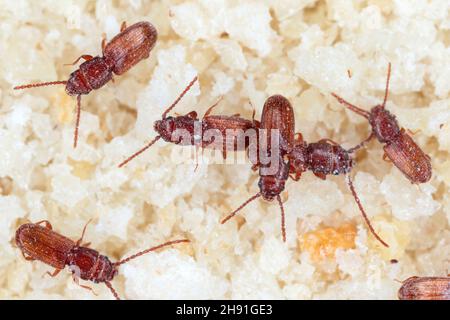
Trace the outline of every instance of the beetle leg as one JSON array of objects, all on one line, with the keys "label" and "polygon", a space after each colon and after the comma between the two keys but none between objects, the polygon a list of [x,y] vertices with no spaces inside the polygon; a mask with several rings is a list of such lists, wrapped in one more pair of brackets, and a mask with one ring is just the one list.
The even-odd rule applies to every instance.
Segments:
[{"label": "beetle leg", "polygon": [[102,51],[103,57],[104,55],[104,54],[106,46],[106,35],[107,34],[103,33],[102,38],[102,44],[101,42]]},{"label": "beetle leg", "polygon": [[26,259],[24,260],[31,261],[37,260],[35,259],[34,258],[30,256],[26,256],[24,252],[22,251],[21,250],[23,257]]},{"label": "beetle leg", "polygon": [[51,277],[55,277],[63,270],[61,269],[55,269],[52,273],[48,271],[44,274],[43,273],[43,277],[47,275],[49,275]]},{"label": "beetle leg", "polygon": [[385,153],[384,152],[382,159],[387,162],[391,162],[391,161],[387,154]]},{"label": "beetle leg", "polygon": [[223,96],[221,96],[213,105],[208,108],[203,117],[203,118],[207,117],[218,104],[223,100]]},{"label": "beetle leg", "polygon": [[352,153],[357,150],[364,146],[364,145],[372,139],[375,135],[373,132],[369,135],[369,137],[364,140],[354,147],[350,148],[348,151],[348,153]]},{"label": "beetle leg", "polygon": [[339,146],[340,145],[336,142],[330,139],[326,138],[324,139],[319,140],[319,144],[321,142],[326,142],[331,144],[335,146]]},{"label": "beetle leg", "polygon": [[44,223],[46,228],[52,230],[52,226],[50,222],[47,220],[44,220],[40,221],[34,224],[40,224]]},{"label": "beetle leg", "polygon": [[121,25],[120,32],[122,32],[127,28],[127,24],[126,21],[123,21]]},{"label": "beetle leg", "polygon": [[[81,243],[85,234],[86,229],[88,225],[92,220],[91,218],[85,225],[83,229],[82,234],[79,240],[77,240],[76,245],[77,246],[79,246]],[[88,244],[90,244],[89,242]]]},{"label": "beetle leg", "polygon": [[192,111],[187,114],[186,115],[186,116],[195,120],[197,120],[197,118],[198,116],[196,111]]},{"label": "beetle leg", "polygon": [[223,146],[222,153],[222,154],[224,161],[227,157],[227,148],[226,141]]},{"label": "beetle leg", "polygon": [[303,140],[303,135],[299,132],[297,133],[295,133],[294,138],[295,141],[299,143],[301,143],[305,140]]},{"label": "beetle leg", "polygon": [[98,295],[92,288],[88,286],[82,285],[79,283],[79,278],[74,274],[72,274],[72,278],[75,283],[82,288],[83,288],[92,292],[93,294],[97,296]]},{"label": "beetle leg", "polygon": [[422,130],[419,129],[415,131],[413,131],[409,129],[407,129],[407,131],[409,134],[414,135],[420,132]]},{"label": "beetle leg", "polygon": [[198,161],[198,154],[200,146],[196,144],[195,147],[195,159],[196,157],[195,163],[196,165],[194,169],[194,171],[195,173],[197,169],[199,164]]},{"label": "beetle leg", "polygon": [[84,59],[86,61],[92,60],[93,58],[93,56],[89,55],[82,55],[72,63],[67,64],[63,64],[66,66],[70,65],[74,65],[78,63],[81,59]]},{"label": "beetle leg", "polygon": [[313,173],[314,175],[319,178],[323,180],[326,180],[326,175],[324,173],[314,172]]},{"label": "beetle leg", "polygon": [[301,177],[301,172],[295,172],[295,176],[294,174],[291,174],[289,175],[291,179],[293,179],[295,181],[299,181]]},{"label": "beetle leg", "polygon": [[252,108],[252,120],[254,124],[255,122],[255,120],[256,110],[252,104],[251,105],[251,101],[250,104]]}]

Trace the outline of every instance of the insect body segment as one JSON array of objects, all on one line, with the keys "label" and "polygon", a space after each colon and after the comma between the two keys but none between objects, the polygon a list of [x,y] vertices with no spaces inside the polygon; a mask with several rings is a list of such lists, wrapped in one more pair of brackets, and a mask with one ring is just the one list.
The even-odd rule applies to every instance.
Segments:
[{"label": "insect body segment", "polygon": [[17,245],[21,249],[23,254],[31,260],[39,260],[58,269],[63,269],[69,252],[75,245],[74,241],[51,230],[50,226],[44,227],[40,226],[39,223],[30,223],[21,225],[16,232],[15,240]]},{"label": "insect body segment", "polygon": [[405,280],[402,285],[398,292],[398,298],[401,300],[450,300],[450,277],[420,277],[414,276]]}]

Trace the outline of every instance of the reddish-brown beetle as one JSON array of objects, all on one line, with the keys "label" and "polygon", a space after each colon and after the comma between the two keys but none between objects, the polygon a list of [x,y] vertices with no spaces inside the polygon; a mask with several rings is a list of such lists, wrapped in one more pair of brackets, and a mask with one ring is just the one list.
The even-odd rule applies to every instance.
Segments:
[{"label": "reddish-brown beetle", "polygon": [[398,292],[398,298],[401,300],[450,300],[450,277],[420,277],[414,276],[409,278],[402,282],[403,283]]},{"label": "reddish-brown beetle", "polygon": [[[253,131],[255,139],[256,139],[259,121],[243,119],[237,115],[230,116],[216,115],[210,115],[212,109],[216,106],[218,102],[209,108],[201,120],[198,119],[197,112],[192,111],[185,115],[173,117],[167,115],[197,81],[196,76],[188,85],[176,100],[164,112],[161,119],[154,122],[154,130],[159,134],[144,147],[123,161],[118,167],[122,167],[149,148],[157,141],[162,138],[164,141],[179,145],[190,145],[203,148],[209,148],[221,150],[225,159],[228,150],[238,151],[247,149],[251,142],[251,137],[246,135]],[[219,137],[222,141],[214,141]]]},{"label": "reddish-brown beetle", "polygon": [[77,146],[81,107],[81,95],[89,94],[93,90],[98,89],[102,87],[113,78],[113,73],[117,75],[121,75],[142,60],[148,58],[157,40],[157,32],[154,26],[148,22],[138,22],[127,28],[125,23],[122,23],[121,32],[117,35],[108,43],[104,39],[102,45],[103,57],[86,55],[80,57],[72,64],[74,65],[81,59],[87,60],[80,65],[79,69],[73,72],[67,81],[57,81],[24,85],[13,87],[16,90],[53,85],[65,85],[67,94],[71,96],[77,96],[77,115],[74,136],[74,147]]},{"label": "reddish-brown beetle", "polygon": [[[165,243],[139,252],[117,262],[111,262],[107,256],[102,255],[97,251],[81,244],[87,225],[84,227],[81,238],[76,242],[64,236],[53,231],[50,222],[46,221],[41,221],[37,223],[29,223],[21,225],[16,231],[15,240],[22,253],[26,260],[39,260],[55,268],[53,273],[47,272],[50,276],[54,277],[67,265],[72,273],[74,281],[78,284],[79,278],[96,283],[104,283],[111,291],[115,298],[119,300],[119,296],[111,284],[111,280],[117,275],[119,266],[129,261],[152,251],[171,245],[190,241],[186,239],[170,241]],[[92,291],[90,287],[79,285],[82,287]]]},{"label": "reddish-brown beetle", "polygon": [[[295,121],[293,109],[289,101],[284,97],[280,95],[275,95],[268,98],[265,103],[263,108],[260,127],[259,146],[259,157],[258,162],[260,179],[258,184],[260,191],[255,195],[251,197],[240,206],[221,221],[223,225],[250,202],[260,197],[268,201],[271,201],[276,198],[281,210],[281,228],[283,241],[286,241],[285,220],[284,210],[280,195],[285,187],[285,183],[289,177],[289,171],[290,165],[288,160],[285,160],[285,156],[289,153],[293,146],[294,140]],[[272,141],[272,133],[277,132],[276,136],[278,140]],[[263,161],[264,158],[270,161]]]},{"label": "reddish-brown beetle", "polygon": [[354,112],[366,118],[369,122],[372,128],[372,132],[367,141],[376,136],[378,141],[385,144],[384,149],[385,153],[384,157],[389,158],[400,171],[413,183],[424,183],[429,181],[432,174],[432,170],[429,156],[424,153],[420,148],[406,132],[403,128],[400,128],[396,119],[385,107],[387,100],[389,88],[389,84],[391,69],[391,64],[389,63],[384,99],[383,103],[372,108],[370,112],[362,109],[348,102],[333,92],[332,94],[339,102]]}]

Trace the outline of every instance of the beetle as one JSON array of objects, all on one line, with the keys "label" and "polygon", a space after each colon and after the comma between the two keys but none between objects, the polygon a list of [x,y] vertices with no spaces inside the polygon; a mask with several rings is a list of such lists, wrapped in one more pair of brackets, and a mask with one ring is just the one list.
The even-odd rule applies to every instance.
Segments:
[{"label": "beetle", "polygon": [[383,149],[385,153],[383,158],[389,158],[398,169],[414,184],[425,183],[431,179],[432,169],[430,159],[414,141],[404,128],[400,128],[395,116],[385,109],[388,95],[391,70],[391,63],[389,63],[388,68],[385,92],[383,103],[372,108],[370,112],[362,109],[348,102],[333,92],[332,94],[340,104],[342,104],[352,111],[367,119],[372,128],[372,132],[366,140],[376,137],[379,142],[385,144]]},{"label": "beetle", "polygon": [[113,79],[113,73],[117,75],[121,75],[142,60],[148,58],[157,40],[157,32],[154,26],[148,22],[139,22],[127,27],[125,22],[124,22],[119,33],[107,44],[104,38],[102,45],[103,57],[98,56],[82,55],[71,65],[75,65],[81,59],[85,60],[78,69],[71,73],[68,80],[64,81],[59,81],[28,84],[14,87],[14,90],[18,90],[53,85],[65,85],[66,93],[71,96],[77,96],[77,112],[73,146],[76,148],[78,140],[78,134],[81,110],[81,96],[88,94],[93,90],[97,90]]},{"label": "beetle", "polygon": [[347,150],[337,143],[330,139],[322,139],[314,143],[308,143],[304,141],[301,133],[297,133],[293,147],[288,156],[290,160],[290,177],[295,181],[299,180],[302,173],[308,170],[320,179],[325,180],[327,175],[339,175],[344,174],[347,178],[347,183],[358,207],[370,231],[380,243],[389,248],[389,246],[374,230],[357,194],[350,176],[350,172],[354,166],[354,162],[351,156],[354,152],[362,147],[368,140],[364,140],[356,146]]},{"label": "beetle", "polygon": [[47,272],[48,275],[54,277],[67,266],[72,273],[74,282],[84,288],[92,291],[92,288],[79,284],[79,279],[90,281],[97,283],[104,283],[110,290],[116,299],[121,300],[110,282],[117,275],[119,266],[152,251],[175,244],[190,242],[188,239],[170,241],[162,244],[139,252],[117,262],[111,262],[107,256],[101,254],[97,251],[88,247],[89,244],[82,244],[82,240],[89,222],[85,225],[80,240],[74,241],[52,230],[52,226],[49,221],[45,220],[36,223],[27,223],[20,226],[17,230],[15,236],[15,241],[22,254],[26,260],[38,260],[55,268],[53,273]]},{"label": "beetle", "polygon": [[[271,201],[277,199],[281,212],[281,228],[283,241],[286,241],[285,220],[285,216],[284,209],[280,195],[285,188],[285,184],[289,177],[289,169],[290,167],[289,160],[284,159],[293,147],[294,140],[295,120],[292,106],[286,98],[280,95],[273,95],[266,100],[263,108],[259,132],[259,159],[257,164],[260,178],[258,184],[260,191],[256,194],[247,200],[235,210],[223,219],[222,218],[221,224],[225,223],[250,202],[260,197],[267,201]],[[276,132],[276,138],[279,140],[273,140],[272,132]],[[260,161],[264,157],[271,161]],[[275,164],[275,169],[272,168]]]},{"label": "beetle", "polygon": [[450,277],[420,277],[414,276],[404,280],[398,292],[398,298],[401,300],[450,300]]},{"label": "beetle", "polygon": [[160,139],[178,145],[190,145],[203,148],[220,149],[225,159],[228,150],[238,151],[246,150],[252,142],[256,147],[257,141],[252,141],[252,137],[256,138],[259,122],[254,119],[255,110],[253,113],[253,120],[249,120],[242,118],[238,115],[227,116],[221,115],[210,115],[213,108],[217,106],[218,102],[208,109],[201,120],[199,119],[196,111],[192,111],[184,115],[174,116],[166,116],[190,89],[199,78],[195,77],[172,104],[163,113],[160,120],[155,120],[153,128],[159,134],[140,150],[136,152],[118,165],[119,168],[124,166],[133,159],[141,154],[149,148]]}]

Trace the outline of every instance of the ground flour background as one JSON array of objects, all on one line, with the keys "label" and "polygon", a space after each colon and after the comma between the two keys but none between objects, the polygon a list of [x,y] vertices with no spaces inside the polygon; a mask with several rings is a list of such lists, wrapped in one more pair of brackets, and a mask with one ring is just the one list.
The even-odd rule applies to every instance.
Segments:
[{"label": "ground flour background", "polygon": [[[114,260],[173,238],[188,237],[193,243],[148,255],[123,266],[113,283],[121,297],[129,299],[231,299],[395,299],[401,280],[413,275],[447,275],[450,252],[450,96],[450,4],[447,0],[283,1],[275,0],[253,1],[214,0],[192,1],[4,1],[0,1],[0,215],[0,298],[75,299],[109,299],[113,297],[105,286],[92,284],[97,296],[75,285],[67,269],[55,278],[42,277],[50,268],[42,263],[25,261],[12,241],[17,226],[27,221],[51,220],[55,230],[77,240],[85,223],[93,217],[85,238],[93,247]],[[374,140],[358,154],[352,174],[361,199],[377,231],[391,246],[383,249],[368,232],[342,176],[320,180],[306,172],[299,182],[289,181],[284,196],[287,223],[287,244],[281,241],[278,205],[256,200],[225,226],[218,221],[257,191],[258,177],[247,164],[209,165],[201,162],[196,171],[193,159],[179,148],[161,141],[122,170],[116,165],[156,135],[151,125],[197,73],[201,79],[173,111],[182,114],[195,110],[201,115],[221,96],[225,97],[213,113],[251,117],[252,104],[259,119],[265,99],[275,93],[284,94],[295,109],[296,127],[310,143],[328,137],[350,148],[369,134],[366,120],[343,109],[329,93],[333,91],[367,110],[382,100],[388,62],[392,63],[391,91],[386,108],[396,114],[401,125],[415,133],[414,139],[432,159],[433,177],[429,183],[413,186],[392,164],[382,161],[382,146]],[[144,20],[153,23],[160,35],[150,57],[100,90],[83,97],[79,146],[75,151],[72,146],[76,98],[67,96],[62,86],[12,92],[14,84],[67,79],[75,67],[65,66],[82,54],[100,54],[102,33],[110,39],[119,32],[121,22],[133,23]]]}]

